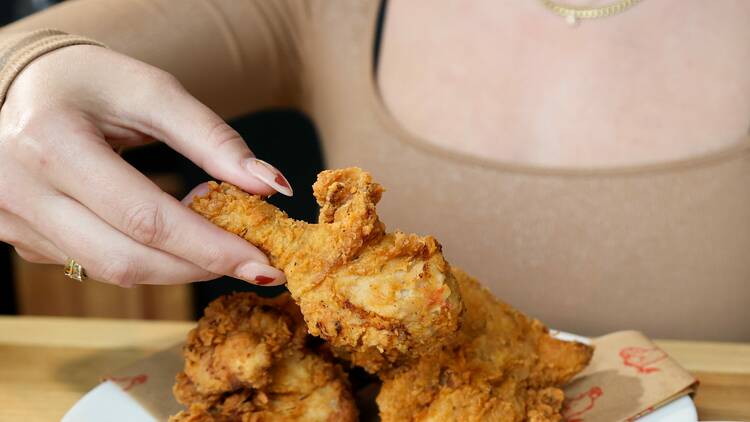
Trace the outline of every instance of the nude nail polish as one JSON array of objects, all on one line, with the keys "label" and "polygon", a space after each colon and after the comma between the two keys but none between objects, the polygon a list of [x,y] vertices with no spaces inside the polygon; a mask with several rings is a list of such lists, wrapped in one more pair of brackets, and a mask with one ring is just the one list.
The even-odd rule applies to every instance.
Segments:
[{"label": "nude nail polish", "polygon": [[280,171],[271,165],[262,160],[252,158],[247,161],[247,168],[251,173],[278,192],[288,196],[292,196],[293,192],[289,183]]},{"label": "nude nail polish", "polygon": [[209,190],[208,183],[201,183],[192,189],[181,201],[182,204],[187,206],[191,204],[196,197],[201,197],[206,195]]}]

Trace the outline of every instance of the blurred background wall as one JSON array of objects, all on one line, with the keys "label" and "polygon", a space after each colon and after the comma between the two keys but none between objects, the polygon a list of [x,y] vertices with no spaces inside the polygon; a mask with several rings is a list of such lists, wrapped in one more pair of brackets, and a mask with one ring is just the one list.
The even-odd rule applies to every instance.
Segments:
[{"label": "blurred background wall", "polygon": [[[233,291],[253,290],[265,295],[276,295],[285,288],[258,288],[227,277],[213,281],[181,286],[138,286],[129,290],[90,280],[78,283],[63,276],[61,266],[42,265],[25,262],[12,252],[12,247],[0,242],[0,314],[11,314],[163,319],[194,319],[208,302],[219,295]],[[323,161],[314,127],[306,117],[292,110],[273,110],[247,116],[229,123],[246,139],[256,155],[274,164],[288,177],[296,194],[292,199],[276,195],[270,200],[296,218],[313,222],[317,217],[317,206],[311,194],[311,186],[317,174],[323,167]],[[181,199],[194,185],[210,179],[203,171],[161,143],[124,152],[123,156],[129,163],[144,173],[164,190]],[[0,4],[0,23],[4,24],[60,2],[53,0],[2,0]]]}]

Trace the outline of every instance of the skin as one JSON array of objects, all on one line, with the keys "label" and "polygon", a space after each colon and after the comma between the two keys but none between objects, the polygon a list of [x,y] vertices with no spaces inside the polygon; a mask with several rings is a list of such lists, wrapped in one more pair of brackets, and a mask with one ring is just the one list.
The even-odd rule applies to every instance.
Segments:
[{"label": "skin", "polygon": [[[739,0],[720,0],[708,3],[700,0],[645,0],[617,16],[582,22],[574,29],[535,0],[502,2],[491,0],[462,1],[392,0],[388,3],[378,75],[381,96],[391,113],[406,130],[428,142],[456,152],[508,162],[555,167],[605,167],[640,164],[679,159],[723,149],[747,136],[750,122],[750,2]],[[609,0],[563,0],[562,4],[594,6],[613,3]]]},{"label": "skin", "polygon": [[[0,239],[13,245],[22,257],[33,262],[62,264],[69,256],[81,263],[91,278],[123,286],[182,283],[228,275],[252,282],[259,278],[267,285],[285,282],[282,272],[270,266],[264,254],[243,240],[216,227],[161,190],[117,155],[112,148],[138,145],[160,139],[220,180],[231,180],[247,191],[269,196],[277,190],[292,194],[272,178],[278,171],[257,161],[240,136],[207,107],[188,94],[173,77],[151,66],[106,49],[89,46],[73,46],[42,56],[25,69],[14,82],[0,115]],[[187,199],[204,190],[199,186]]]},{"label": "skin", "polygon": [[[378,75],[382,98],[396,119],[409,131],[441,147],[461,153],[532,165],[577,167],[630,165],[683,158],[727,147],[747,134],[750,111],[750,28],[750,3],[743,0],[717,0],[709,5],[699,0],[644,1],[622,15],[569,27],[534,1],[475,0],[469,7],[462,1],[390,0]],[[0,240],[12,244],[23,258],[31,261],[62,264],[68,256],[77,259],[95,279],[126,286],[142,283],[170,284],[209,279],[225,274],[253,282],[260,275],[268,286],[285,282],[283,277],[256,248],[199,218],[159,189],[112,152],[112,147],[140,145],[159,138],[213,175],[256,194],[289,193],[269,178],[268,168],[257,163],[237,133],[185,91],[169,73],[103,48],[73,45],[36,59],[16,78],[0,114]],[[601,4],[605,1],[567,0],[568,4]],[[202,185],[186,199],[206,190]]]}]

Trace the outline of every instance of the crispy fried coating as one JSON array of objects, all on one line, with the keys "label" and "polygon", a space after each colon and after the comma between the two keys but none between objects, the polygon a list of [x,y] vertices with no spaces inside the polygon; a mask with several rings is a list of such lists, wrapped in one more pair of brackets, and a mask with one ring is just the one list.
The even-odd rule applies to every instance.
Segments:
[{"label": "crispy fried coating", "polygon": [[260,388],[268,383],[268,371],[276,354],[293,343],[301,346],[307,333],[294,303],[287,295],[272,299],[262,299],[250,294],[237,294],[221,297],[209,304],[197,327],[190,332],[183,350],[185,361],[185,374],[193,381],[196,391],[200,394],[217,394],[243,387]]},{"label": "crispy fried coating", "polygon": [[380,373],[383,384],[377,399],[382,422],[409,421],[417,422],[436,421],[524,421],[545,422],[562,420],[560,413],[564,397],[560,387],[588,364],[593,351],[590,346],[557,340],[550,336],[546,327],[496,299],[476,281],[458,269],[453,268],[466,309],[461,327],[454,341],[442,348],[439,352],[424,356],[417,361]]},{"label": "crispy fried coating", "polygon": [[553,339],[545,326],[496,299],[475,280],[446,262],[436,239],[397,232],[388,234],[374,211],[383,189],[359,168],[321,172],[312,190],[321,208],[318,225],[294,220],[259,197],[247,194],[232,185],[211,183],[208,195],[194,200],[192,208],[220,227],[239,235],[265,251],[272,264],[285,271],[291,295],[301,308],[301,315],[288,296],[266,307],[254,296],[216,300],[192,334],[185,349],[186,371],[178,376],[174,395],[189,408],[172,419],[178,421],[353,420],[357,415],[341,369],[322,356],[304,348],[305,330],[328,341],[332,352],[378,375],[383,382],[377,401],[382,421],[508,421],[559,422],[564,396],[560,387],[588,364],[593,350],[590,346]]},{"label": "crispy fried coating", "polygon": [[398,232],[386,233],[374,210],[383,190],[367,173],[356,167],[322,172],[313,187],[314,194],[321,208],[318,224],[309,224],[291,219],[284,213],[257,196],[250,195],[229,184],[210,183],[210,192],[205,196],[194,199],[192,208],[217,225],[244,238],[264,251],[273,265],[285,272],[291,294],[300,306],[310,333],[328,341],[337,353],[372,373],[415,357],[429,353],[450,338],[458,328],[462,305],[455,280],[436,240],[430,236],[424,237]]},{"label": "crispy fried coating", "polygon": [[357,420],[357,411],[341,368],[315,354],[304,353],[298,350],[283,352],[278,362],[274,364],[269,374],[270,380],[266,387],[260,390],[244,388],[218,395],[204,396],[191,396],[194,392],[190,379],[184,376],[178,378],[175,390],[186,391],[194,400],[188,403],[188,408],[171,418],[169,422],[266,422],[275,421],[348,422]]},{"label": "crispy fried coating", "polygon": [[173,393],[179,402],[188,408],[170,418],[170,422],[208,422],[241,421],[245,422],[284,421],[356,421],[357,413],[345,374],[341,367],[304,346],[308,336],[299,310],[288,294],[272,299],[261,298],[252,293],[237,293],[230,296],[221,297],[210,304],[195,329],[191,331],[183,351],[186,360],[184,371],[177,375]]}]

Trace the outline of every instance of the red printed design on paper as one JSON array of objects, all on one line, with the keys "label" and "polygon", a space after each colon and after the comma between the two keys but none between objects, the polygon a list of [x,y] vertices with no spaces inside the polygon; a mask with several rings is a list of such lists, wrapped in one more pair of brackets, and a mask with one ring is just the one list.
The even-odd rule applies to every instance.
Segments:
[{"label": "red printed design on paper", "polygon": [[562,414],[566,421],[571,422],[583,422],[583,415],[594,408],[596,400],[603,395],[603,390],[598,386],[593,386],[587,391],[566,400],[562,410]]},{"label": "red printed design on paper", "polygon": [[662,350],[657,347],[650,348],[636,347],[627,347],[622,349],[619,354],[622,359],[625,366],[629,366],[635,368],[639,374],[647,374],[660,371],[661,370],[653,365],[667,358],[667,354]]},{"label": "red printed design on paper", "polygon": [[128,391],[134,387],[138,385],[145,384],[148,380],[148,374],[139,374],[134,376],[114,377],[105,377],[104,380],[107,381],[107,380],[112,381],[118,384],[124,391]]},{"label": "red printed design on paper", "polygon": [[648,407],[648,408],[636,415],[626,419],[626,422],[633,422],[638,419],[650,413],[654,410],[653,406]]}]

